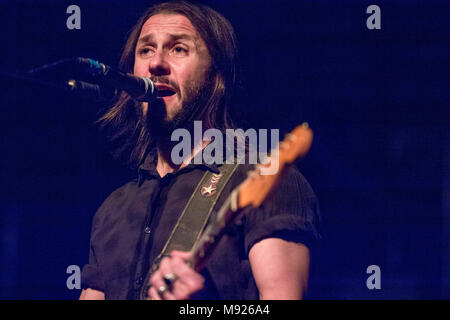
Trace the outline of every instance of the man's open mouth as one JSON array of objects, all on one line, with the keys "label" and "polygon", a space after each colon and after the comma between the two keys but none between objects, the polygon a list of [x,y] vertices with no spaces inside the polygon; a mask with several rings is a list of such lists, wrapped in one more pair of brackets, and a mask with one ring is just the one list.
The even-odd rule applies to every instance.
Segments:
[{"label": "man's open mouth", "polygon": [[161,97],[171,96],[175,94],[176,94],[176,90],[171,87],[164,85],[156,84],[156,86],[158,90],[158,97],[163,98]]}]

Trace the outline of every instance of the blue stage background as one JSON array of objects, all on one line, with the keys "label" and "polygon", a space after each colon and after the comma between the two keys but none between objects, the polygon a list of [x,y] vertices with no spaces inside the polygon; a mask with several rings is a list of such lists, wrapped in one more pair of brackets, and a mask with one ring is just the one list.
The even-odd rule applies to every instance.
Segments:
[{"label": "blue stage background", "polygon": [[[204,1],[227,17],[235,27],[240,46],[243,90],[233,112],[246,128],[279,128],[283,134],[306,119],[315,131],[315,140],[310,153],[299,166],[319,197],[324,225],[324,239],[313,255],[309,299],[450,299],[450,221],[449,46],[449,10],[447,1]],[[64,58],[82,56],[96,59],[110,65],[117,65],[121,49],[127,34],[139,16],[153,2],[108,0],[86,1],[0,1],[0,256],[0,299],[76,299],[81,291],[66,288],[68,265],[82,265],[87,262],[91,221],[96,210],[108,194],[132,177],[133,173],[112,159],[107,144],[94,123],[105,106],[11,77],[11,73],[22,75],[29,69]],[[81,30],[68,30],[66,9],[71,3],[81,7]],[[381,9],[381,30],[368,30],[366,7],[376,3]],[[366,286],[368,265],[378,265],[381,270],[381,290],[369,290]]]}]

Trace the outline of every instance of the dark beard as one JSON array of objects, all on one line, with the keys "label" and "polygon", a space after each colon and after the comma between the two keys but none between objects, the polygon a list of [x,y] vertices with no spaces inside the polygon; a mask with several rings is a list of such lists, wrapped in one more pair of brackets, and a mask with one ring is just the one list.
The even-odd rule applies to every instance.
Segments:
[{"label": "dark beard", "polygon": [[[208,100],[210,93],[210,81],[206,80],[199,88],[191,88],[186,95],[186,101],[183,102],[181,107],[170,120],[168,117],[163,99],[158,99],[149,104],[146,122],[147,128],[152,141],[153,142],[170,137],[173,131],[179,128],[184,128],[190,131],[193,127],[193,122],[196,120],[202,120],[199,117]],[[180,94],[178,89],[176,94]]]}]

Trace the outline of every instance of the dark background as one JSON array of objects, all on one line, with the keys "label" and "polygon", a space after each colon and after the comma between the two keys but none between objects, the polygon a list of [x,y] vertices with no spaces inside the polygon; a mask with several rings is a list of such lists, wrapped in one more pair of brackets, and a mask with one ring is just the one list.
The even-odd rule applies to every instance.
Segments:
[{"label": "dark background", "polygon": [[[325,230],[321,247],[313,254],[309,299],[450,299],[450,173],[448,65],[449,8],[446,1],[255,1],[206,1],[230,20],[235,28],[240,44],[243,92],[233,112],[247,128],[279,128],[283,134],[307,119],[315,131],[315,140],[309,155],[299,166],[319,197]],[[127,34],[139,16],[153,2],[107,0],[85,1],[44,1],[0,1],[0,207],[0,299],[76,299],[81,291],[66,288],[66,268],[70,265],[83,265],[88,260],[89,236],[93,214],[108,194],[131,178],[133,173],[112,159],[107,144],[94,123],[106,106],[12,77],[8,74],[24,75],[26,70],[64,58],[81,56],[94,58],[110,65],[116,65]],[[66,9],[71,3],[81,7],[81,30],[68,30]],[[381,30],[368,30],[366,9],[371,3],[381,7]],[[373,264],[381,267],[381,290],[368,290],[366,268]]]}]

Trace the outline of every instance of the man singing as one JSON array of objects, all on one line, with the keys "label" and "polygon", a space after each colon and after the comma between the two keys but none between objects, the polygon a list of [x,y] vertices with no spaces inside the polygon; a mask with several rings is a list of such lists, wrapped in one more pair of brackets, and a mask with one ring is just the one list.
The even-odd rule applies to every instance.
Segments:
[{"label": "man singing", "polygon": [[[223,131],[232,127],[226,108],[231,104],[236,75],[236,42],[232,26],[223,16],[206,6],[183,1],[160,3],[146,11],[138,21],[128,38],[120,62],[120,68],[135,75],[151,78],[158,88],[159,98],[150,103],[139,103],[123,93],[115,104],[100,120],[103,126],[112,130],[112,139],[118,155],[137,168],[137,178],[116,190],[105,200],[95,215],[92,227],[89,262],[83,267],[81,299],[138,299],[144,296],[153,299],[302,299],[307,289],[311,250],[320,236],[318,230],[319,216],[317,199],[305,178],[293,167],[289,168],[273,196],[258,209],[250,208],[231,226],[201,272],[195,271],[189,263],[189,248],[184,251],[173,250],[161,256],[191,198],[210,196],[213,187],[196,189],[202,178],[209,171],[216,180],[222,176],[223,163],[196,163],[190,160],[203,151],[209,141],[193,142],[191,152],[182,163],[175,163],[171,156],[174,143],[170,138],[174,129],[183,128],[192,133],[194,121],[201,121],[203,130],[213,128]],[[244,164],[238,166],[224,186],[215,206],[214,212],[219,209],[232,190],[246,178],[250,165]]]}]

